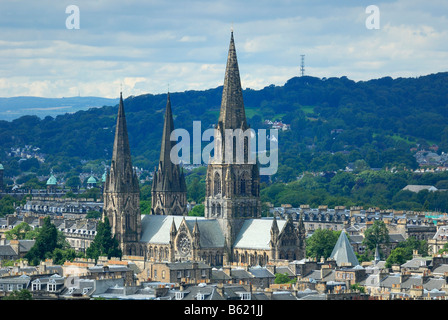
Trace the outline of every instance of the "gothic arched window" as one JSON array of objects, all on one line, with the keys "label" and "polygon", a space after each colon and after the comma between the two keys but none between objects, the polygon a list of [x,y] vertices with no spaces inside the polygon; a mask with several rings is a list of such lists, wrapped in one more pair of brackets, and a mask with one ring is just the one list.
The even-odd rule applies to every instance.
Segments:
[{"label": "gothic arched window", "polygon": [[243,178],[245,177],[241,178],[240,183],[240,193],[241,195],[245,195],[246,193],[246,180]]},{"label": "gothic arched window", "polygon": [[214,195],[220,194],[221,192],[221,182],[220,175],[217,173],[215,173],[214,180]]}]

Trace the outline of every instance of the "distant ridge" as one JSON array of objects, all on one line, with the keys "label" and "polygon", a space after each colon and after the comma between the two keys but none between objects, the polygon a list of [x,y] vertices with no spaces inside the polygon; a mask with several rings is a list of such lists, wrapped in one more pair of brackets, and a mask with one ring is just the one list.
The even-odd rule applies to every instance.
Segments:
[{"label": "distant ridge", "polygon": [[118,104],[119,98],[112,99],[106,98],[89,96],[87,97],[75,97],[49,98],[29,96],[20,96],[16,97],[0,98],[0,120],[5,120],[10,121],[26,115],[34,115],[43,119],[47,116],[56,117],[54,116],[70,113],[74,113],[81,110],[86,110],[90,108],[94,108],[106,106],[113,106]]}]

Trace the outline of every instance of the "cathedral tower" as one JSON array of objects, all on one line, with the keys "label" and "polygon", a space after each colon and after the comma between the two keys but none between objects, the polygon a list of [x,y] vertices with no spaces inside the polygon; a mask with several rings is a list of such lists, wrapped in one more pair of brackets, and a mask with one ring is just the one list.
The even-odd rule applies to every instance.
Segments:
[{"label": "cathedral tower", "polygon": [[122,96],[120,92],[120,98],[112,158],[110,170],[107,174],[104,190],[104,199],[103,218],[108,217],[111,227],[112,233],[118,241],[123,254],[134,255],[138,253],[138,243],[141,233],[141,220],[139,202],[140,195],[138,178],[132,167],[131,155]]},{"label": "cathedral tower", "polygon": [[184,176],[178,164],[174,164],[170,156],[172,149],[175,148],[175,142],[170,140],[171,133],[174,129],[173,116],[172,116],[170,96],[168,92],[161,147],[158,169],[154,171],[152,189],[152,207],[151,212],[155,215],[187,215],[187,190]]},{"label": "cathedral tower", "polygon": [[[246,119],[241,84],[234,40],[232,31],[231,36],[225,75],[221,106],[219,118],[215,133],[215,155],[208,165],[206,183],[205,217],[218,219],[225,236],[226,256],[227,262],[231,262],[234,241],[245,220],[261,217],[261,205],[259,197],[259,169],[257,163],[249,161],[249,138],[246,134],[249,128]],[[235,133],[239,131],[245,133],[244,137],[228,136],[229,131]],[[242,158],[237,155],[242,153]]]}]

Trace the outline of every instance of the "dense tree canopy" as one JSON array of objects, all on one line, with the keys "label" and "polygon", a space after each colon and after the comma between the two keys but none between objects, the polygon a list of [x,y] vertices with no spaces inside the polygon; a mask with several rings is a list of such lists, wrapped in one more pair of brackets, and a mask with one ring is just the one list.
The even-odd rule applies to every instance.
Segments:
[{"label": "dense tree canopy", "polygon": [[283,204],[291,204],[294,208],[304,204],[315,208],[321,205],[327,205],[331,208],[338,206],[351,206],[378,207],[382,209],[410,210],[419,211],[448,211],[448,200],[447,191],[430,192],[426,190],[418,192],[402,190],[405,186],[414,184],[423,185],[434,185],[447,179],[448,172],[434,173],[414,173],[409,171],[389,172],[384,170],[380,171],[369,170],[358,173],[341,171],[333,174],[322,175],[304,174],[300,179],[287,183],[274,183],[270,184],[262,183],[262,188],[260,194],[262,202],[270,202],[276,206]]},{"label": "dense tree canopy", "polygon": [[367,249],[371,250],[375,250],[376,247],[382,245],[387,245],[389,242],[389,232],[383,220],[376,220],[373,224],[365,230],[363,243]]},{"label": "dense tree canopy", "polygon": [[37,265],[41,261],[48,258],[53,259],[54,264],[62,264],[67,260],[73,261],[76,256],[74,249],[71,249],[62,232],[57,230],[54,224],[52,224],[49,216],[44,218],[43,226],[38,229],[38,233],[35,239],[35,243],[25,257],[30,263],[32,265]]},{"label": "dense tree canopy", "polygon": [[340,231],[334,231],[326,229],[316,229],[313,233],[306,241],[306,256],[311,257],[318,259],[322,257],[325,259],[329,258],[336,244],[340,234]]},{"label": "dense tree canopy", "polygon": [[[267,128],[263,120],[280,120],[291,125],[290,130],[279,133],[279,170],[273,179],[286,182],[292,181],[304,171],[327,171],[345,168],[350,163],[356,163],[357,170],[397,166],[415,168],[417,164],[410,150],[411,146],[438,144],[441,151],[448,151],[447,105],[448,73],[439,73],[415,78],[386,78],[355,82],[344,77],[323,79],[307,76],[290,78],[283,86],[268,86],[260,90],[245,89],[243,93],[248,122],[253,129]],[[75,113],[40,119],[35,116],[25,116],[12,121],[0,121],[0,155],[11,148],[29,145],[38,146],[47,157],[43,164],[33,159],[19,162],[19,158],[0,158],[9,176],[29,171],[47,175],[52,167],[56,173],[88,168],[84,160],[93,163],[97,174],[102,174],[104,167],[101,162],[109,162],[111,157],[117,106],[105,106]],[[152,171],[157,164],[159,155],[166,95],[147,94],[125,99],[125,103],[131,149],[135,165]],[[217,123],[222,93],[222,87],[206,90],[171,93],[175,127],[186,129],[192,138],[193,121],[201,121],[202,131]],[[71,180],[70,185],[76,185],[77,181]]]},{"label": "dense tree canopy", "polygon": [[121,258],[122,253],[117,240],[114,236],[112,236],[110,223],[107,217],[103,221],[99,221],[97,227],[97,232],[93,242],[91,244],[86,251],[86,257],[97,260],[101,256],[106,256],[110,259],[112,257],[117,257]]}]

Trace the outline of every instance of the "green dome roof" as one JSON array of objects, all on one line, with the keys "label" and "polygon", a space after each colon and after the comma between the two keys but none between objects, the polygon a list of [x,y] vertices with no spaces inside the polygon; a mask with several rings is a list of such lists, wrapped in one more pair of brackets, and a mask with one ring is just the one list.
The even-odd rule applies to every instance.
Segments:
[{"label": "green dome roof", "polygon": [[97,182],[97,181],[92,175],[87,181],[88,184],[96,184]]},{"label": "green dome roof", "polygon": [[0,164],[0,170],[4,170],[4,168],[2,164]]},{"label": "green dome roof", "polygon": [[55,175],[51,175],[49,179],[48,179],[46,184],[49,185],[56,185],[57,183],[57,179],[53,176]]}]

